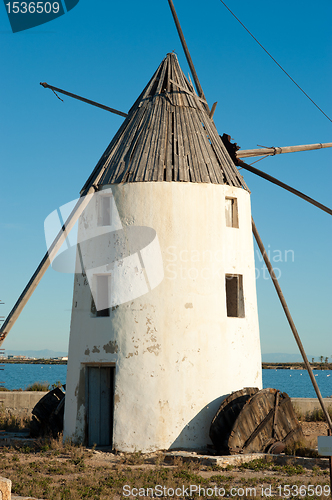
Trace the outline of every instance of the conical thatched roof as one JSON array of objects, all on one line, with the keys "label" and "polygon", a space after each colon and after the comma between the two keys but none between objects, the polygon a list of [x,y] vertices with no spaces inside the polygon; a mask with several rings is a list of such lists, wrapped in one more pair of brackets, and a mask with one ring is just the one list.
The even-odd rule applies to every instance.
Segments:
[{"label": "conical thatched roof", "polygon": [[204,102],[196,94],[192,85],[183,74],[175,54],[170,52],[165,58],[129,112],[127,117],[96,166],[82,191],[83,194],[92,184],[100,186],[117,183],[163,181],[225,184],[248,189],[242,177],[235,166],[224,146],[213,123],[208,114]]}]

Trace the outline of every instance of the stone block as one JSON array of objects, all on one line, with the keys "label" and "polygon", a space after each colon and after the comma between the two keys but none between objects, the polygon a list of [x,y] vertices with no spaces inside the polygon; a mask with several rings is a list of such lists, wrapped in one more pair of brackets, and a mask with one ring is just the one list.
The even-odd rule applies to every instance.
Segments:
[{"label": "stone block", "polygon": [[0,500],[11,500],[11,486],[12,484],[11,480],[1,477],[0,478]]}]

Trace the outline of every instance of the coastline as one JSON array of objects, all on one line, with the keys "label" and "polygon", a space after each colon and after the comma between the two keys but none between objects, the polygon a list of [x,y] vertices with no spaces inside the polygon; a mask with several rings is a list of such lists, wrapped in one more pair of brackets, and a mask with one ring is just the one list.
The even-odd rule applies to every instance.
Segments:
[{"label": "coastline", "polygon": [[46,358],[47,359],[42,358],[40,359],[1,359],[0,362],[2,364],[39,364],[60,365],[66,365],[68,361],[64,360],[57,360]]},{"label": "coastline", "polygon": [[[40,364],[63,365],[67,365],[67,360],[59,360],[47,358],[42,358],[38,359],[1,359],[0,362],[2,364]],[[306,370],[305,366],[303,362],[262,362],[262,369],[275,369]],[[318,362],[310,363],[313,370],[332,370],[332,363]]]},{"label": "coastline", "polygon": [[[303,362],[288,362],[279,363],[275,362],[273,363],[263,362],[262,365],[262,369],[275,369],[279,370],[279,369],[302,370],[306,370],[305,366]],[[310,364],[313,370],[332,370],[332,363],[318,362],[314,362]]]}]

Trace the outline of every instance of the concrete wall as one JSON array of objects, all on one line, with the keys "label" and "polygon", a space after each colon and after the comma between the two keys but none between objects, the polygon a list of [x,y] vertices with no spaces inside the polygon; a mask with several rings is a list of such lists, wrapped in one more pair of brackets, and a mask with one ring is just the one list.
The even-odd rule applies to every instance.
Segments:
[{"label": "concrete wall", "polygon": [[[16,392],[17,391],[10,392],[0,391],[0,403],[2,408],[6,411],[16,415],[30,414],[32,410],[37,403],[47,392],[28,391]],[[307,412],[311,413],[315,410],[321,409],[319,402],[317,398],[291,398],[292,403],[295,408],[305,415]],[[324,402],[327,408],[332,408],[332,398],[324,398]]]},{"label": "concrete wall", "polygon": [[[89,364],[114,365],[116,369],[113,448],[123,451],[151,451],[157,449],[205,447],[210,441],[208,434],[211,421],[223,398],[233,391],[251,386],[261,388],[261,357],[256,299],[254,254],[251,226],[250,195],[242,189],[222,185],[166,182],[143,182],[111,186],[121,222],[124,227],[141,226],[154,228],[160,243],[165,276],[160,284],[141,296],[112,308],[109,317],[93,317],[91,310],[91,293],[87,277],[77,274],[75,280],[69,352],[65,417],[65,436],[80,441],[84,441],[86,428],[85,387],[86,368]],[[226,316],[225,274],[243,274],[245,318]],[[225,214],[225,197],[237,197],[239,227],[226,227]],[[92,214],[88,211],[81,220],[79,232],[83,230]],[[91,241],[91,255],[101,254],[105,248],[95,247]],[[113,282],[112,294],[121,293]],[[137,273],[143,273],[138,260]],[[110,237],[108,246],[114,245]],[[96,210],[93,203],[89,210]]]},{"label": "concrete wall", "polygon": [[[292,403],[294,407],[295,408],[305,415],[307,413],[311,413],[315,410],[320,410],[321,408],[320,404],[317,398],[291,398]],[[324,398],[324,403],[327,408],[331,408],[332,410],[332,398]]]},{"label": "concrete wall", "polygon": [[1,406],[6,412],[18,415],[30,414],[32,410],[37,403],[41,398],[47,394],[47,392],[31,391],[17,391],[10,392],[4,391],[0,391],[0,402]]}]

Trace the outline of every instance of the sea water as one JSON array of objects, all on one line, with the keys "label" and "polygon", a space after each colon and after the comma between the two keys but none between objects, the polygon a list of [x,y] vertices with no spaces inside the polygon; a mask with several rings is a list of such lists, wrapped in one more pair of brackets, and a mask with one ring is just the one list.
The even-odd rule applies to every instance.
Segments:
[{"label": "sea water", "polygon": [[51,386],[59,381],[64,385],[66,381],[67,365],[36,364],[19,364],[5,363],[3,371],[0,371],[1,385],[10,390],[17,389],[25,390],[29,386],[36,382],[48,383]]},{"label": "sea water", "polygon": [[[306,370],[288,369],[263,369],[263,387],[266,388],[270,387],[278,389],[282,392],[286,392],[290,397],[303,398],[315,398],[317,397],[308,373]],[[314,376],[323,398],[332,397],[332,370],[313,370]]]},{"label": "sea water", "polygon": [[[35,382],[46,382],[51,386],[59,381],[64,385],[66,381],[67,365],[31,364],[18,364],[6,363],[0,377],[3,386],[10,390],[15,389],[24,389]],[[263,369],[263,388],[271,387],[287,393],[291,397],[316,398],[315,392],[308,374],[305,370],[279,369]],[[332,397],[332,370],[314,370],[314,375],[320,390],[323,397]]]}]

